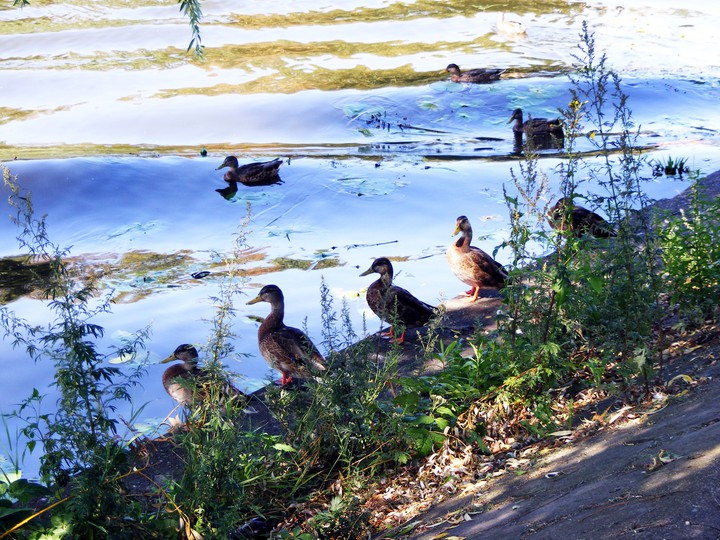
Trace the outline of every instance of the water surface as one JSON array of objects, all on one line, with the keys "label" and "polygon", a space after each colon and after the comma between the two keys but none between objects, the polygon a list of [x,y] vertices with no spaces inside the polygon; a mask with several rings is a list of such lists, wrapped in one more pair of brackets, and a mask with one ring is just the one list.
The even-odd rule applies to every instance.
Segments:
[{"label": "water surface", "polygon": [[[37,214],[46,214],[51,240],[72,248],[72,255],[105,271],[104,287],[114,295],[113,313],[95,321],[106,327],[105,349],[134,330],[151,325],[150,364],[135,404],[147,404],[142,419],[152,425],[174,406],[159,384],[163,366],[154,364],[182,342],[205,343],[224,270],[223,261],[241,231],[246,236],[246,295],[238,300],[233,342],[239,354],[228,361],[242,388],[251,390],[266,382],[269,372],[256,347],[257,324],[246,316],[267,314],[268,304],[244,306],[262,284],[275,283],[285,291],[287,323],[306,327],[316,343],[322,342],[319,289],[323,279],[336,299],[336,309],[344,299],[360,334],[364,317],[371,332],[381,324],[367,309],[363,290],[373,279],[358,277],[377,256],[397,257],[396,280],[424,300],[436,304],[465,290],[446,265],[444,254],[458,214],[469,215],[480,247],[490,252],[508,236],[508,218],[501,191],[520,170],[507,120],[516,106],[539,116],[552,116],[568,104],[581,22],[587,19],[610,66],[620,73],[648,160],[687,157],[690,168],[706,174],[720,168],[718,93],[720,54],[711,39],[720,21],[720,9],[710,2],[636,2],[624,8],[609,2],[507,2],[493,6],[467,2],[374,2],[203,2],[204,62],[185,54],[190,32],[174,2],[34,2],[30,8],[0,10],[0,157],[32,197]],[[44,404],[52,408],[52,365],[33,364],[6,340],[0,344],[0,364],[6,376],[0,410],[9,411],[35,387],[51,394]],[[215,190],[227,187],[216,168],[229,153],[245,162],[282,157],[282,184],[258,188],[241,187],[227,199]],[[508,70],[502,80],[488,85],[449,84],[442,71],[450,61],[465,67],[500,67]],[[37,325],[49,321],[43,303],[31,295],[11,298],[9,307]],[[653,177],[647,167],[647,190],[652,197],[670,197],[687,186],[687,179]],[[11,221],[0,219],[0,256],[20,255]],[[526,36],[510,36],[496,30],[498,8],[527,26]],[[547,152],[540,165],[556,188],[559,157]],[[211,271],[204,279],[191,277],[197,271]],[[590,149],[589,140],[579,140],[580,149]],[[249,226],[240,227],[250,211]],[[287,269],[287,259],[300,268]]]}]

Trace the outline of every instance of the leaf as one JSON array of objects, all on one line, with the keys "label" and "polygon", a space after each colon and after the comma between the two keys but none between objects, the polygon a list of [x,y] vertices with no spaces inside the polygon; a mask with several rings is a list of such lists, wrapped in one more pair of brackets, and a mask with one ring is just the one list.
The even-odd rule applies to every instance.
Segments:
[{"label": "leaf", "polygon": [[27,501],[33,498],[51,495],[52,493],[49,489],[42,485],[34,482],[30,482],[25,479],[20,479],[11,483],[8,488],[8,494],[17,499],[23,501]]},{"label": "leaf", "polygon": [[594,292],[599,293],[603,291],[604,285],[604,279],[600,276],[591,276],[586,279]]},{"label": "leaf", "polygon": [[416,393],[406,393],[398,396],[394,399],[394,403],[399,406],[406,408],[408,407],[417,405],[421,397]]},{"label": "leaf", "polygon": [[679,374],[674,377],[669,381],[666,384],[667,387],[672,386],[676,381],[681,380],[687,383],[687,384],[691,384],[693,381],[692,377],[686,374]]},{"label": "leaf", "polygon": [[455,418],[456,415],[454,413],[451,409],[445,406],[440,406],[435,409],[435,412],[444,416]]},{"label": "leaf", "polygon": [[297,452],[297,450],[291,446],[287,444],[281,443],[277,443],[273,445],[273,448],[279,451],[284,452]]}]

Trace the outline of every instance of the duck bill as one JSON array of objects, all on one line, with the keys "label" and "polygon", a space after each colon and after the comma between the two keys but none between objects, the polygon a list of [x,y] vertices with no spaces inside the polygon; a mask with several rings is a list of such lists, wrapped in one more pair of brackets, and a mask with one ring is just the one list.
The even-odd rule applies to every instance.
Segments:
[{"label": "duck bill", "polygon": [[262,301],[262,299],[260,295],[259,295],[254,298],[246,303],[246,305],[250,305],[255,304]]},{"label": "duck bill", "polygon": [[161,364],[168,363],[172,362],[172,361],[176,360],[176,358],[173,353],[171,355],[164,359],[160,361]]},{"label": "duck bill", "polygon": [[451,236],[456,236],[461,230],[460,226],[456,226]]},{"label": "duck bill", "polygon": [[360,274],[360,277],[369,275],[373,273],[374,272],[371,266],[370,268],[365,271],[364,272]]}]

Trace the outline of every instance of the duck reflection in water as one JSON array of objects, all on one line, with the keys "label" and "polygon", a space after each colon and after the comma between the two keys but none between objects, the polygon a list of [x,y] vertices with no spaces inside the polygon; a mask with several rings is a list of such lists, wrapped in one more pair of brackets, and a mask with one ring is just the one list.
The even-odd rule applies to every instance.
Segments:
[{"label": "duck reflection in water", "polygon": [[528,117],[527,121],[523,121],[523,109],[517,108],[513,112],[507,123],[514,122],[512,127],[514,138],[514,151],[517,155],[522,152],[524,147],[523,142],[523,136],[527,146],[531,149],[536,150],[559,149],[564,148],[564,131],[560,118],[554,119]]},{"label": "duck reflection in water", "polygon": [[219,193],[224,199],[228,200],[232,200],[235,195],[238,191],[238,183],[234,181],[230,181],[232,182],[228,182],[228,187],[215,189],[215,191]]}]

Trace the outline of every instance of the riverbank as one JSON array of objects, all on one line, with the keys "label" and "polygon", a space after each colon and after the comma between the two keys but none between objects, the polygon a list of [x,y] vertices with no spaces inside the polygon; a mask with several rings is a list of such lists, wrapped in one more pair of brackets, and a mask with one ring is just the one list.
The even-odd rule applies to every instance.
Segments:
[{"label": "riverbank", "polygon": [[[374,538],[408,538],[428,540],[444,533],[468,538],[483,535],[498,538],[553,537],[716,538],[720,527],[720,492],[707,486],[720,485],[720,454],[714,441],[720,440],[720,387],[716,380],[720,372],[720,327],[714,324],[687,334],[676,334],[653,394],[636,399],[598,394],[577,411],[572,428],[526,446],[500,443],[491,456],[466,463],[427,463],[402,469],[378,486],[366,505],[378,534]],[[461,295],[446,302],[446,315],[439,335],[445,344],[471,336],[480,325],[491,331],[500,300],[492,295],[473,303]],[[146,477],[158,483],[182,475],[182,458],[170,437],[144,442],[138,463]],[[409,332],[400,350],[399,371],[405,375],[428,373],[443,367],[423,360],[424,335]],[[247,428],[278,432],[279,428],[265,402],[263,389],[251,396]],[[674,214],[687,207],[690,195],[686,192],[674,198],[657,201],[653,208]],[[710,175],[702,184],[709,197],[720,195],[720,172]],[[153,486],[138,475],[128,479],[131,492],[150,493]],[[372,335],[374,360],[382,360],[390,345]],[[428,476],[428,467],[436,470]]]}]

